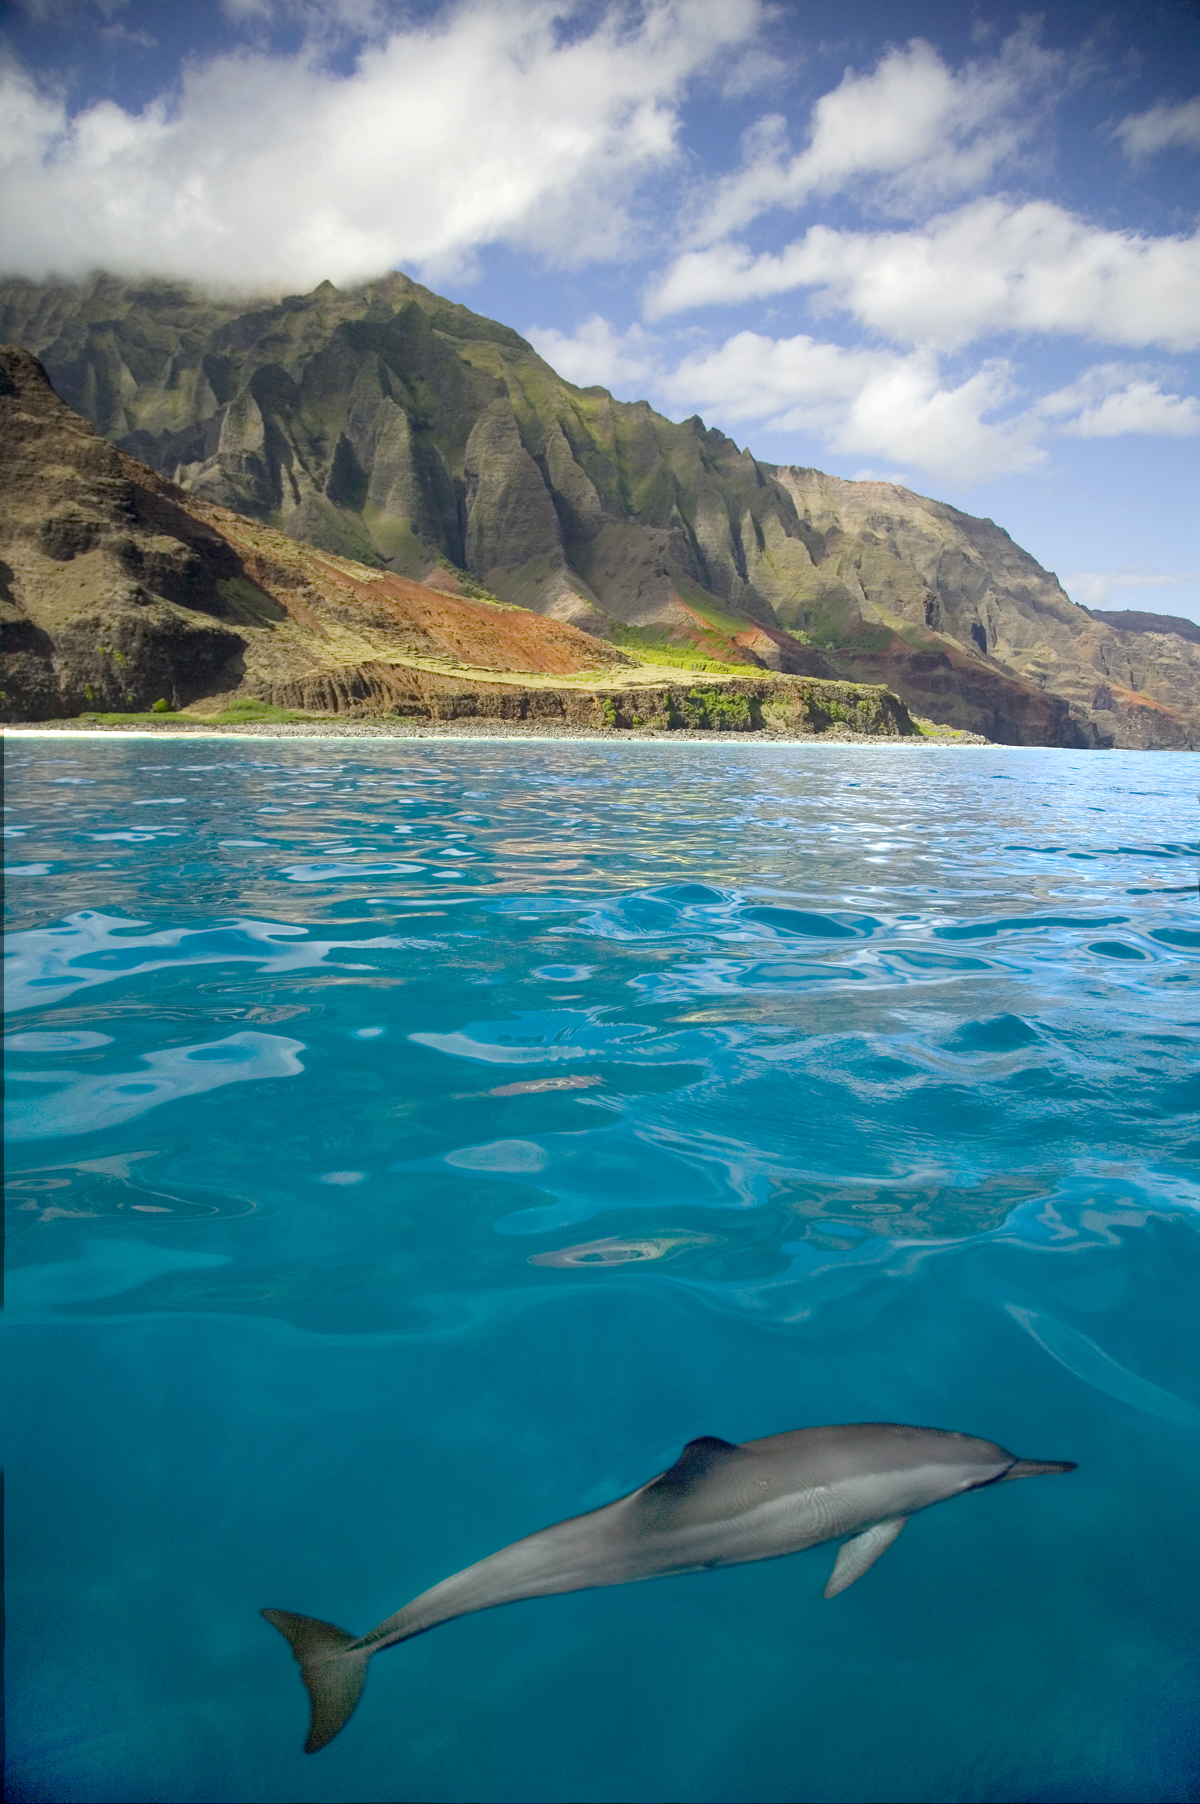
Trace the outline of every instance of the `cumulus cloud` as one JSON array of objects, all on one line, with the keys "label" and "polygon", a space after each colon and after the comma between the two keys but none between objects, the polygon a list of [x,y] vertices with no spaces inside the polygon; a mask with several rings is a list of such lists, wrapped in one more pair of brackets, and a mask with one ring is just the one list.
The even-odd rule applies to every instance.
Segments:
[{"label": "cumulus cloud", "polygon": [[1164,393],[1161,380],[1142,370],[1119,364],[1104,364],[1086,370],[1076,382],[1040,400],[1037,411],[1049,418],[1062,418],[1062,431],[1084,438],[1111,437],[1130,433],[1181,437],[1200,433],[1200,402],[1196,397]]},{"label": "cumulus cloud", "polygon": [[954,347],[1003,331],[1071,334],[1113,343],[1184,350],[1200,345],[1200,235],[1159,237],[1099,228],[1048,201],[1018,205],[995,197],[970,203],[912,230],[857,233],[816,225],[780,253],[755,255],[730,242],[681,255],[647,297],[646,314],[653,319],[703,304],[739,302],[806,286],[817,290],[826,305],[846,310],[861,324],[899,342]]},{"label": "cumulus cloud", "polygon": [[641,179],[677,156],[678,104],[690,82],[718,58],[749,47],[762,21],[759,0],[649,0],[638,14],[610,10],[589,27],[568,31],[552,0],[469,0],[455,9],[393,31],[362,49],[349,74],[326,67],[312,43],[288,57],[245,48],[184,67],[177,96],[159,98],[136,115],[104,100],[70,118],[64,103],[11,62],[0,76],[0,208],[5,219],[2,264],[10,274],[77,274],[99,265],[122,272],[161,271],[249,288],[351,281],[400,263],[436,278],[462,266],[481,245],[508,241],[565,262],[616,253],[631,236],[629,199]]},{"label": "cumulus cloud", "polygon": [[660,386],[677,404],[709,408],[725,420],[760,420],[772,431],[803,431],[821,438],[837,452],[911,461],[940,478],[967,481],[1030,470],[1047,455],[1036,443],[1042,425],[1027,411],[1007,419],[990,418],[1015,396],[1015,385],[1007,364],[990,360],[957,385],[943,383],[935,357],[923,350],[903,355],[872,348],[847,349],[802,335],[778,340],[745,330],[708,353],[685,358]]},{"label": "cumulus cloud", "polygon": [[[673,360],[668,341],[635,324],[621,332],[596,313],[572,335],[535,327],[525,332],[548,362],[579,386],[598,384],[625,395],[648,393],[670,411],[702,412],[728,429],[751,422],[773,432],[801,432],[840,453],[914,464],[934,479],[970,482],[1026,472],[1046,462],[1045,439],[1060,434],[1091,438],[1133,434],[1179,436],[1200,433],[1200,400],[1163,391],[1163,377],[1143,365],[1112,363],[1090,366],[1071,384],[1035,401],[1022,394],[1009,362],[989,358],[958,380],[946,379],[937,354],[925,347],[903,353],[877,346],[848,347],[802,335],[777,339],[748,330]],[[902,471],[882,472],[872,465],[857,472],[854,480],[882,480],[910,487]]]},{"label": "cumulus cloud", "polygon": [[1200,95],[1175,104],[1160,102],[1145,112],[1127,116],[1116,129],[1116,133],[1129,157],[1135,161],[1168,148],[1200,149]]},{"label": "cumulus cloud", "polygon": [[[743,139],[743,167],[714,186],[683,238],[684,248],[646,292],[645,315],[651,321],[703,306],[744,304],[800,289],[810,290],[816,311],[844,310],[862,327],[902,345],[959,348],[986,336],[1010,332],[1074,335],[1114,344],[1188,350],[1200,345],[1200,233],[1160,236],[1099,226],[1049,201],[1018,202],[993,194],[941,211],[949,194],[983,186],[1020,155],[1072,75],[1064,56],[1042,49],[1031,26],[1007,39],[997,56],[953,69],[922,39],[888,52],[869,73],[848,70],[842,82],[813,107],[808,144],[794,154],[782,115],[760,118]],[[921,223],[884,230],[837,229],[820,223],[781,248],[754,253],[740,236],[761,213],[841,193],[921,217]],[[1117,130],[1131,155],[1175,144],[1200,144],[1199,98],[1127,118]]]},{"label": "cumulus cloud", "polygon": [[877,196],[902,212],[977,187],[1017,154],[1036,129],[1045,104],[1062,80],[1064,58],[1041,48],[1031,27],[1024,27],[1005,41],[997,57],[969,62],[956,74],[929,43],[919,39],[885,54],[870,74],[848,69],[840,85],[815,103],[807,147],[791,153],[786,119],[773,114],[757,122],[743,139],[743,167],[714,188],[692,230],[694,244],[718,241],[771,208],[799,206],[814,196],[869,184]]},{"label": "cumulus cloud", "polygon": [[594,314],[569,336],[554,328],[529,327],[524,334],[539,353],[562,376],[581,387],[601,385],[611,390],[628,390],[629,385],[647,381],[655,374],[658,361],[654,340],[645,330],[635,324],[622,334],[599,314]]}]

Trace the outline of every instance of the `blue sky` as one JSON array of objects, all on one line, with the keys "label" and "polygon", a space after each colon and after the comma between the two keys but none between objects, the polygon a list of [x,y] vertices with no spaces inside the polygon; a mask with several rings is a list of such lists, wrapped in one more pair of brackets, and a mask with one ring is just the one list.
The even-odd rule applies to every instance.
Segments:
[{"label": "blue sky", "polygon": [[485,0],[458,6],[394,6],[387,0],[22,0],[3,9],[0,48],[0,265],[6,274],[163,273],[250,291],[304,291],[326,277],[343,286],[392,266],[525,332],[566,376],[720,426],[762,458],[885,477],[997,520],[1087,603],[1200,615],[1200,2],[1049,6],[1037,15],[1004,5],[675,0],[619,7]]}]

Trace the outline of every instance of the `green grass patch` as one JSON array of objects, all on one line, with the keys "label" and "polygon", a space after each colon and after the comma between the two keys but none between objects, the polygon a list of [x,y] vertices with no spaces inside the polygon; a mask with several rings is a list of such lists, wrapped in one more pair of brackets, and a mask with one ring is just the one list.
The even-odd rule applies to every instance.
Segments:
[{"label": "green grass patch", "polygon": [[151,709],[138,712],[111,712],[89,711],[81,714],[78,719],[108,726],[134,725],[139,726],[179,723],[206,726],[245,724],[290,724],[301,723],[315,717],[299,710],[278,707],[252,699],[243,699],[232,703],[216,714],[201,716],[154,705]]},{"label": "green grass patch", "polygon": [[910,713],[910,717],[920,736],[938,739],[959,739],[966,736],[966,730],[948,727]]},{"label": "green grass patch", "polygon": [[675,569],[671,569],[672,584],[683,601],[698,614],[716,631],[731,638],[738,633],[758,624],[748,616],[736,614],[722,608],[715,597]]},{"label": "green grass patch", "polygon": [[610,633],[611,642],[620,650],[637,655],[648,664],[726,675],[748,676],[762,674],[756,665],[738,662],[732,663],[707,656],[701,652],[660,639],[648,630],[630,627],[614,621]]},{"label": "green grass patch", "polygon": [[87,711],[77,716],[80,720],[105,725],[154,725],[193,718],[173,710],[152,709],[139,712],[115,712]]},{"label": "green grass patch", "polygon": [[[223,725],[247,723],[286,724],[301,723],[314,717],[303,711],[281,707],[253,699],[247,698],[232,702],[218,714],[204,717],[205,723]],[[196,719],[194,715],[185,718]]]}]

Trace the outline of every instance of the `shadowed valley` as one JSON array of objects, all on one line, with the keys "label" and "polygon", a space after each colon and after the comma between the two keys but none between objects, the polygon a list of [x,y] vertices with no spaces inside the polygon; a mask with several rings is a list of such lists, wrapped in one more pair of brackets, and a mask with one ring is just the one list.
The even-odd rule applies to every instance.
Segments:
[{"label": "shadowed valley", "polygon": [[[39,356],[60,396],[145,472],[130,476],[151,538],[170,508],[191,520],[180,541],[203,561],[202,528],[221,537],[240,568],[209,581],[204,605],[183,597],[183,567],[168,573],[164,547],[122,554],[80,544],[64,558],[56,606],[93,560],[118,558],[126,581],[156,596],[188,650],[168,657],[177,679],[145,679],[158,700],[252,692],[291,707],[422,709],[461,671],[460,693],[520,671],[615,689],[653,668],[663,695],[640,712],[650,722],[691,724],[667,690],[696,691],[696,669],[709,661],[708,688],[747,693],[734,718],[700,724],[763,725],[763,699],[800,694],[787,677],[886,687],[919,717],[1005,743],[1186,748],[1200,746],[1200,647],[1195,629],[1164,616],[1097,616],[1071,602],[1058,583],[994,524],[886,483],[848,483],[810,469],[765,465],[696,418],[675,425],[647,406],[567,384],[515,333],[394,274],[359,288],[245,303],[164,282],[133,284],[102,276],[83,286],[0,286],[0,335]],[[66,713],[117,692],[94,659],[92,673],[57,691]],[[67,551],[71,532],[58,501],[45,510],[46,542]],[[593,724],[631,723],[639,707],[611,701],[591,709]],[[30,718],[33,675],[8,693]],[[240,583],[286,610],[270,631],[265,604]],[[42,619],[63,669],[63,630]]]},{"label": "shadowed valley", "polygon": [[568,623],[499,601],[462,574],[436,563],[423,582],[307,544],[185,490],[107,442],[56,396],[41,365],[27,351],[0,348],[0,622],[3,628],[0,705],[7,720],[66,719],[86,712],[177,713],[227,723],[298,709],[302,715],[539,721],[585,728],[633,727],[820,732],[834,726],[891,735],[915,732],[904,706],[882,687],[732,668],[709,672],[648,662]]}]

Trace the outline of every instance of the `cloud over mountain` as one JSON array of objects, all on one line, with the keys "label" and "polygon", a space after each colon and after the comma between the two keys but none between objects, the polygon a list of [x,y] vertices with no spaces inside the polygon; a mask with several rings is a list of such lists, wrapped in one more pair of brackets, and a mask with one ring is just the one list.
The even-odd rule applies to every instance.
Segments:
[{"label": "cloud over mountain", "polygon": [[[1045,556],[1077,568],[1141,555],[1122,541],[1100,554],[1093,542],[1154,516],[1178,569],[1197,567],[1186,487],[1200,421],[1200,237],[1194,185],[1200,106],[1191,77],[1200,47],[1195,8],[1165,9],[1151,34],[1137,0],[1116,0],[1094,24],[1058,8],[1009,28],[991,9],[845,7],[835,16],[760,0],[404,0],[194,0],[190,8],[155,9],[154,0],[15,0],[0,57],[0,273],[79,276],[97,267],[277,293],[331,281],[343,288],[399,267],[520,324],[570,380],[706,415],[782,459],[909,471],[974,506],[962,487],[1002,477],[1046,519]],[[1069,517],[1081,540],[1054,550]]]},{"label": "cloud over mountain", "polygon": [[0,200],[5,217],[3,260],[6,272],[74,274],[99,266],[127,272],[158,271],[245,288],[307,286],[326,278],[341,283],[400,264],[437,274],[463,267],[480,246],[497,243],[524,246],[569,263],[619,253],[631,234],[630,203],[642,178],[676,157],[679,100],[686,84],[718,56],[732,57],[756,36],[759,0],[655,0],[634,17],[613,9],[570,31],[549,0],[521,7],[508,0],[475,0],[365,42],[348,74],[331,65],[311,38],[290,56],[242,46],[182,67],[177,93],[161,95],[138,114],[103,99],[70,116],[62,95],[11,61],[0,76]]},{"label": "cloud over mountain", "polygon": [[1026,414],[1001,421],[991,417],[1013,396],[1015,385],[1007,364],[993,359],[956,384],[944,381],[935,359],[921,351],[902,356],[863,346],[851,351],[801,335],[781,340],[743,331],[706,356],[685,359],[663,384],[666,392],[683,405],[698,402],[727,418],[764,421],[773,431],[802,427],[820,434],[837,452],[906,459],[937,476],[969,480],[1030,469],[1046,457],[1037,444],[1039,425]]},{"label": "cloud over mountain", "polygon": [[972,482],[1031,471],[1047,461],[1046,439],[1058,434],[1089,440],[1135,434],[1182,438],[1200,434],[1200,400],[1163,389],[1167,375],[1150,367],[1113,362],[1089,366],[1073,383],[1031,401],[1010,358],[988,357],[957,378],[947,375],[941,358],[928,348],[897,351],[878,344],[845,347],[804,334],[781,338],[746,330],[672,360],[668,343],[636,325],[621,335],[601,315],[593,315],[574,337],[534,327],[527,334],[544,357],[570,379],[585,383],[596,380],[627,392],[652,392],[679,409],[703,411],[728,423],[813,435],[838,454],[901,460],[941,481]]}]

